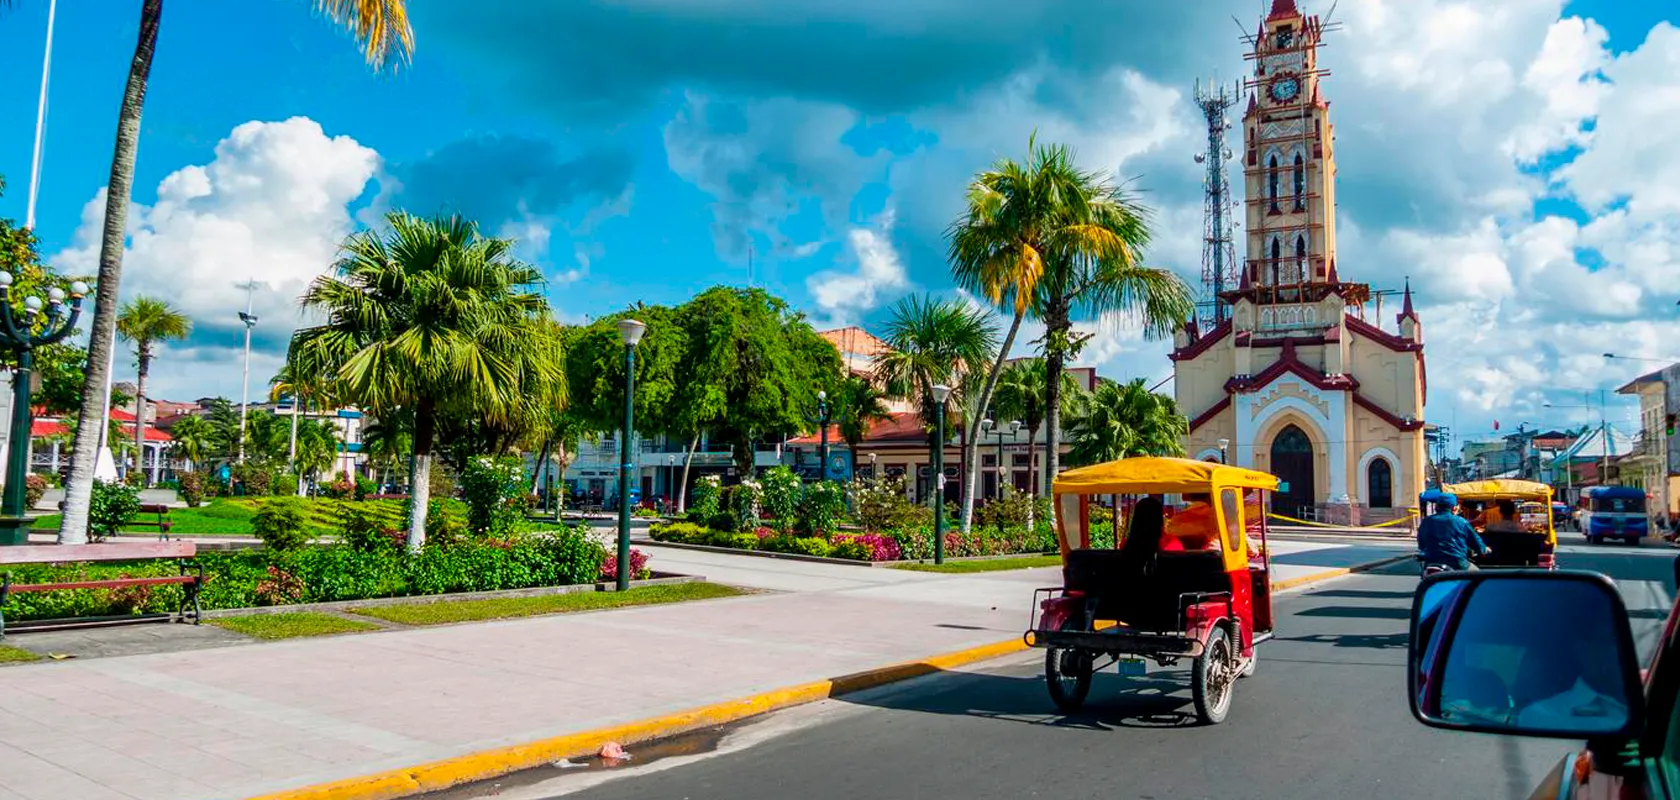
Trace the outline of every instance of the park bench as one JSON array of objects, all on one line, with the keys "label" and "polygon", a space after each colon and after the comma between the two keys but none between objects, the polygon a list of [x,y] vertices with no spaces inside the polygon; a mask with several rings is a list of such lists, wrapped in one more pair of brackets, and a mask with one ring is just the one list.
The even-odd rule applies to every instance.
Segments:
[{"label": "park bench", "polygon": [[0,573],[0,640],[5,638],[4,606],[12,594],[84,589],[111,589],[178,584],[184,588],[182,603],[174,614],[125,615],[120,617],[81,618],[51,621],[53,625],[167,618],[185,620],[190,612],[193,624],[199,624],[202,618],[199,595],[204,583],[203,566],[192,560],[196,553],[196,542],[176,541],[129,543],[105,543],[81,545],[29,545],[0,547],[0,566],[93,562],[114,562],[175,559],[180,571],[180,575],[115,578],[111,579],[32,584],[13,584],[9,573]]}]

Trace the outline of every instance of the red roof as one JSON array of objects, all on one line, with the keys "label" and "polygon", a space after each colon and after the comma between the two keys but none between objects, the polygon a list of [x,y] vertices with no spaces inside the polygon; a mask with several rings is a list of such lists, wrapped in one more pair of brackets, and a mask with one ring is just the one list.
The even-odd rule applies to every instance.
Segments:
[{"label": "red roof", "polygon": [[[893,412],[889,419],[876,421],[871,424],[865,437],[865,442],[904,441],[920,441],[928,439],[928,435],[918,414],[914,412]],[[788,440],[789,445],[815,445],[820,444],[819,434],[815,433]],[[828,442],[832,445],[843,443],[837,426],[830,426]]]},{"label": "red roof", "polygon": [[[31,439],[68,434],[69,429],[65,423],[56,419],[33,419],[31,427]],[[146,442],[170,442],[172,438],[169,433],[154,427],[149,426],[146,430]],[[125,424],[121,427],[129,436],[133,437],[135,426],[132,424]]]},{"label": "red roof", "polygon": [[1295,0],[1273,0],[1268,20],[1272,20],[1280,18],[1298,16],[1300,13],[1296,5]]}]

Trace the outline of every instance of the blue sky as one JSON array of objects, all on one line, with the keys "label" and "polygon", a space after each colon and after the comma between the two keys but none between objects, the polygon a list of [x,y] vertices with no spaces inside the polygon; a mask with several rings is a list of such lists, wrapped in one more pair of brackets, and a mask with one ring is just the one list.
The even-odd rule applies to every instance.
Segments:
[{"label": "blue sky", "polygon": [[[1154,260],[1194,279],[1199,271],[1198,132],[1187,92],[1198,76],[1238,77],[1243,66],[1233,14],[1251,26],[1264,10],[1261,0],[1171,4],[1084,0],[1021,4],[990,0],[650,0],[566,4],[507,0],[415,5],[415,63],[395,74],[372,74],[351,42],[297,0],[242,0],[236,15],[209,0],[169,0],[148,98],[134,200],[140,207],[124,290],[169,295],[196,317],[197,333],[158,364],[158,386],[165,396],[238,395],[238,281],[263,280],[254,375],[266,380],[296,319],[295,295],[344,235],[389,208],[465,211],[490,231],[521,238],[521,252],[549,274],[552,303],[570,321],[638,302],[676,302],[715,282],[745,283],[750,250],[755,278],[824,323],[877,323],[906,292],[950,292],[940,234],[960,204],[964,180],[998,156],[1020,156],[1029,132],[1075,145],[1087,166],[1120,174],[1157,208]],[[1680,204],[1660,178],[1680,174],[1680,154],[1641,143],[1654,125],[1680,126],[1680,107],[1660,90],[1680,87],[1680,40],[1659,0],[1342,0],[1324,60],[1338,137],[1342,275],[1392,289],[1412,275],[1430,339],[1431,417],[1466,432],[1581,421],[1542,404],[1622,382],[1642,365],[1604,361],[1598,353],[1680,357],[1673,277],[1680,274]],[[136,30],[139,0],[60,3],[38,228],[47,256],[68,270],[92,263],[84,217],[107,176],[116,111]],[[23,219],[47,2],[22,0],[0,14],[0,104],[13,111],[0,126],[1,216]],[[1089,358],[1114,377],[1166,377],[1165,345],[1139,340],[1118,320],[1099,321]]]}]

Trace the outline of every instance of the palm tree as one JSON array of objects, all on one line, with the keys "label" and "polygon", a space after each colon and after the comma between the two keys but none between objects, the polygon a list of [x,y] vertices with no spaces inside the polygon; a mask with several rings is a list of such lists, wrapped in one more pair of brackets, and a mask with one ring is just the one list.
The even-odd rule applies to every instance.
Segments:
[{"label": "palm tree", "polygon": [[383,480],[389,482],[387,474],[400,471],[412,452],[412,421],[409,415],[399,412],[393,415],[379,418],[361,429],[360,434],[364,453],[370,464],[380,471]]},{"label": "palm tree", "polygon": [[287,357],[294,374],[322,375],[334,385],[340,398],[383,418],[396,413],[413,413],[411,510],[408,547],[417,551],[424,541],[433,448],[440,421],[480,420],[497,427],[527,411],[525,391],[535,382],[558,382],[560,367],[546,341],[550,308],[536,288],[541,272],[513,259],[511,241],[480,236],[475,225],[457,216],[428,221],[398,211],[387,216],[388,232],[365,231],[350,235],[333,273],[316,278],[303,297],[303,308],[323,313],[327,322],[295,331]]},{"label": "palm tree", "polygon": [[[58,542],[84,544],[98,445],[96,427],[104,409],[98,399],[107,383],[126,234],[126,216],[132,193],[142,113],[162,15],[163,0],[142,0],[139,33],[120,108],[105,207],[97,278],[79,429],[73,452]],[[406,63],[413,51],[413,35],[406,13],[407,0],[311,0],[315,11],[352,33],[352,38],[361,46],[366,63],[379,70],[395,58]]]},{"label": "palm tree", "polygon": [[[999,376],[993,397],[992,406],[997,419],[1020,420],[1027,435],[1028,451],[1031,456],[1038,432],[1048,416],[1046,406],[1048,392],[1045,387],[1046,373],[1043,359],[1031,358],[1009,362]],[[1083,391],[1072,375],[1064,373],[1060,395],[1064,413],[1072,411]],[[1034,496],[1038,494],[1038,482],[1036,478],[1028,483]],[[1029,470],[1034,466],[1034,459],[1029,458]]]},{"label": "palm tree", "polygon": [[[123,339],[133,344],[137,358],[137,377],[135,397],[136,419],[135,442],[146,442],[146,383],[151,365],[156,353],[154,347],[160,343],[185,339],[193,328],[191,320],[165,300],[138,295],[123,306],[116,321],[116,332]],[[143,485],[150,484],[144,463],[144,449],[142,445],[138,462]]]},{"label": "palm tree", "polygon": [[864,378],[855,375],[846,377],[837,389],[833,401],[833,418],[837,423],[840,437],[846,444],[851,454],[854,471],[857,463],[857,450],[874,422],[891,419],[891,414],[886,404],[886,395],[875,384]]},{"label": "palm tree", "polygon": [[328,420],[303,420],[297,430],[293,455],[293,467],[297,472],[301,492],[323,472],[331,468],[338,456],[339,444],[338,429]]},{"label": "palm tree", "polygon": [[173,454],[188,461],[193,470],[201,469],[204,462],[210,458],[215,451],[217,435],[216,427],[202,416],[188,415],[176,419],[168,428],[172,441],[171,450]]},{"label": "palm tree", "polygon": [[[1190,289],[1171,270],[1142,266],[1140,253],[1149,241],[1148,210],[1101,175],[1067,167],[1078,178],[1069,189],[1078,188],[1064,204],[1063,226],[1081,235],[1062,242],[1050,251],[1034,289],[1032,312],[1046,327],[1042,344],[1046,371],[1047,473],[1052,476],[1059,472],[1063,375],[1068,359],[1076,357],[1091,334],[1075,334],[1074,321],[1119,318],[1139,325],[1147,339],[1168,337],[1195,310]],[[1072,164],[1072,151],[1058,144],[1035,152],[1035,159]]]},{"label": "palm tree", "polygon": [[1068,459],[1071,464],[1083,466],[1139,455],[1183,455],[1182,439],[1188,432],[1188,420],[1178,413],[1173,398],[1150,392],[1141,378],[1122,384],[1105,380],[1069,416],[1068,432],[1072,440]]},{"label": "palm tree", "polygon": [[[912,295],[901,300],[893,309],[893,315],[884,332],[890,350],[875,357],[874,374],[886,395],[916,402],[922,421],[932,430],[937,411],[931,387],[942,384],[960,391],[964,373],[990,361],[996,353],[997,333],[988,313],[958,301],[936,300],[929,296]],[[957,409],[969,405],[961,395],[955,395]],[[934,476],[932,485],[937,485],[939,476]]]},{"label": "palm tree", "polygon": [[286,459],[289,468],[298,475],[297,495],[303,497],[307,483],[304,470],[297,462],[298,441],[303,414],[311,408],[324,409],[333,407],[332,386],[319,375],[294,375],[290,362],[284,363],[270,382],[270,402],[277,405],[289,398],[291,407],[289,431],[287,436]]},{"label": "palm tree", "polygon": [[[1096,187],[1093,177],[1074,166],[1071,150],[1063,146],[1037,146],[1036,135],[1029,139],[1029,161],[1024,165],[1006,157],[975,177],[968,188],[966,209],[947,231],[952,274],[958,285],[986,297],[992,304],[1013,314],[1011,324],[981,389],[978,407],[988,407],[1023,320],[1030,315],[1041,317],[1035,304],[1042,284],[1060,265],[1072,260],[1106,257],[1126,246],[1110,229],[1094,222],[1091,205]],[[970,527],[979,471],[976,467],[979,415],[969,425],[965,461],[968,469],[962,506],[962,529]]]}]

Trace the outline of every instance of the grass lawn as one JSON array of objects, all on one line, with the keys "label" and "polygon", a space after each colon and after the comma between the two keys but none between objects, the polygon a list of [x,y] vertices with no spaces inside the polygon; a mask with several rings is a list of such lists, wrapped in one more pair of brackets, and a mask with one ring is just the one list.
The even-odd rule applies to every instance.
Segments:
[{"label": "grass lawn", "polygon": [[542,596],[420,603],[373,607],[351,608],[350,612],[401,624],[419,626],[597,610],[728,597],[744,594],[741,590],[719,584],[697,582],[633,588],[626,592],[580,592]]},{"label": "grass lawn", "polygon": [[[270,498],[216,498],[197,508],[174,508],[168,516],[172,523],[171,535],[253,535],[251,521],[263,501]],[[307,509],[307,526],[315,536],[337,533],[343,506],[351,505],[370,510],[385,525],[398,528],[404,527],[402,516],[403,501],[394,499],[351,501],[316,497],[304,499]],[[57,530],[60,520],[60,515],[52,514],[36,519],[32,529]],[[446,506],[448,513],[465,515],[464,505],[452,499]],[[150,522],[156,519],[151,515],[139,515],[134,521]],[[136,532],[156,536],[156,529],[135,528]]]},{"label": "grass lawn", "polygon": [[965,561],[949,561],[941,565],[929,563],[907,563],[895,565],[894,568],[915,571],[941,573],[973,573],[1059,566],[1062,558],[1058,555],[1031,556]]},{"label": "grass lawn", "polygon": [[259,639],[282,639],[378,630],[380,626],[372,623],[347,619],[329,614],[302,612],[289,613],[261,614],[210,619],[210,624]]},{"label": "grass lawn", "polygon": [[0,645],[0,664],[21,663],[36,661],[41,658],[37,655],[29,651],[6,645]]}]

